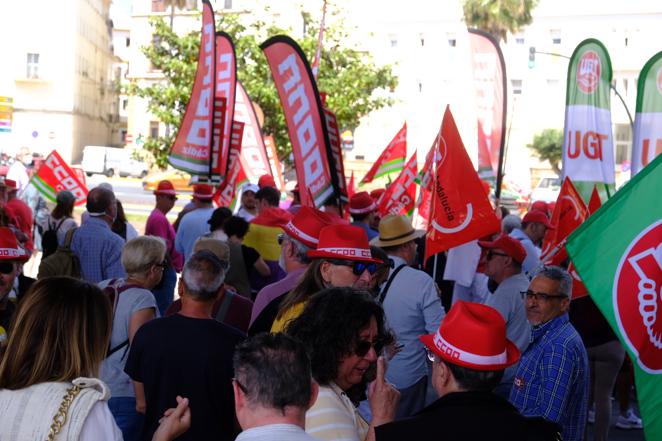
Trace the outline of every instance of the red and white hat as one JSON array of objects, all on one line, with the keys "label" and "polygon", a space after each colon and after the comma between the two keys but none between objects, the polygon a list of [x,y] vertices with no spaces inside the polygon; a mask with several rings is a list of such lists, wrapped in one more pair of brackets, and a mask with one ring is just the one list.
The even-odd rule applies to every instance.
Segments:
[{"label": "red and white hat", "polygon": [[158,195],[166,195],[175,196],[176,192],[172,183],[168,180],[162,180],[158,182],[157,187],[153,192],[153,194]]},{"label": "red and white hat", "polygon": [[549,218],[546,213],[538,210],[531,210],[526,214],[522,220],[522,223],[539,223],[543,224],[546,228],[550,229],[554,229],[554,225],[550,222]]},{"label": "red and white hat", "polygon": [[258,186],[260,189],[266,187],[270,187],[277,188],[275,181],[275,180],[271,174],[265,174],[261,176],[260,177],[258,181]]},{"label": "red and white hat", "polygon": [[313,249],[318,247],[320,231],[326,226],[334,224],[334,220],[326,213],[311,207],[306,206],[302,206],[298,212],[294,216],[287,224],[283,226],[284,231],[291,237],[296,240]]},{"label": "red and white hat", "polygon": [[321,229],[319,236],[319,242],[316,250],[311,250],[307,252],[308,257],[313,258],[337,259],[381,263],[381,261],[372,257],[367,235],[364,229],[358,226],[342,224],[334,224]]},{"label": "red and white hat", "polygon": [[376,210],[377,206],[375,202],[368,192],[364,191],[353,194],[349,201],[349,210],[350,214],[365,214],[370,213]]},{"label": "red and white hat", "polygon": [[193,186],[194,193],[193,191],[193,197],[202,200],[211,200],[213,197],[213,187],[207,184],[197,184]]},{"label": "red and white hat", "polygon": [[15,260],[23,262],[28,261],[31,255],[19,246],[14,233],[10,228],[4,227],[0,227],[0,260]]},{"label": "red and white hat", "polygon": [[458,301],[453,306],[442,322],[437,332],[433,334],[423,335],[419,337],[422,343],[439,357],[449,363],[481,371],[496,370],[501,370],[516,363],[520,357],[520,351],[514,343],[506,338],[506,324],[499,312],[493,308],[482,304],[462,301]]}]

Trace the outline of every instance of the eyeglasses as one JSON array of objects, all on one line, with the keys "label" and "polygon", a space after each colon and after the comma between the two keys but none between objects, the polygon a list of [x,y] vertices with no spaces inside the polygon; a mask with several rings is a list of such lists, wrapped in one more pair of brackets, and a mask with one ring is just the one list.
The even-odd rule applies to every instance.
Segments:
[{"label": "eyeglasses", "polygon": [[14,263],[10,262],[1,262],[0,265],[0,273],[3,274],[11,274],[14,270]]},{"label": "eyeglasses", "polygon": [[249,393],[248,392],[247,388],[240,382],[236,378],[232,378],[232,381],[236,383],[240,390],[245,394]]},{"label": "eyeglasses", "polygon": [[372,342],[365,340],[358,340],[355,345],[354,354],[360,357],[364,357],[368,353],[371,348],[374,348],[376,353],[378,354],[382,351],[383,347],[383,342],[381,339],[377,339]]},{"label": "eyeglasses", "polygon": [[567,298],[567,295],[553,295],[545,293],[535,292],[530,290],[519,292],[528,299],[532,299],[537,301],[540,300],[547,302],[551,299],[562,298]]},{"label": "eyeglasses", "polygon": [[285,235],[284,233],[280,233],[277,237],[278,245],[282,245],[284,241],[285,237]]},{"label": "eyeglasses", "polygon": [[328,261],[334,265],[345,266],[351,267],[353,271],[353,274],[359,276],[363,274],[363,272],[367,270],[372,276],[377,270],[377,263],[367,263],[358,261],[336,260]]},{"label": "eyeglasses", "polygon": [[168,264],[167,260],[165,260],[160,263],[155,264],[156,267],[159,267],[165,270],[168,266]]},{"label": "eyeglasses", "polygon": [[500,253],[492,251],[488,251],[488,252],[486,255],[486,260],[491,260],[494,256],[498,256],[509,257],[509,255],[504,253]]}]

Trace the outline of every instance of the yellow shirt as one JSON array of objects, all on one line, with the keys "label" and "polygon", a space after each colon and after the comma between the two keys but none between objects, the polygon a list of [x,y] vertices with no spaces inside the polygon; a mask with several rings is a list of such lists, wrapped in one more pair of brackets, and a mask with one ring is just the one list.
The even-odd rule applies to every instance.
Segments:
[{"label": "yellow shirt", "polygon": [[296,304],[284,312],[281,317],[276,319],[273,324],[271,328],[271,333],[283,332],[285,328],[289,323],[291,321],[299,317],[303,311],[306,303],[305,301]]}]

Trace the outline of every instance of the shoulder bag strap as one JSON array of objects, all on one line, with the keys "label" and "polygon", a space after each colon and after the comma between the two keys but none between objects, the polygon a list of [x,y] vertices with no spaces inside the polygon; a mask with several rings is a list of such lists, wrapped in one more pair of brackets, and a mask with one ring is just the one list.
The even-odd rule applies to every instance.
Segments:
[{"label": "shoulder bag strap", "polygon": [[76,226],[68,231],[67,232],[65,237],[64,246],[66,249],[70,249],[70,247],[73,237],[74,231],[78,229],[77,228]]},{"label": "shoulder bag strap", "polygon": [[81,389],[78,385],[72,384],[72,387],[68,388],[56,413],[53,417],[51,426],[46,441],[54,441],[57,436],[66,422],[70,406],[79,393]]},{"label": "shoulder bag strap", "polygon": [[383,304],[384,300],[393,281],[397,275],[400,271],[402,269],[408,265],[404,264],[394,269],[394,270],[391,274],[379,297],[379,303]]}]

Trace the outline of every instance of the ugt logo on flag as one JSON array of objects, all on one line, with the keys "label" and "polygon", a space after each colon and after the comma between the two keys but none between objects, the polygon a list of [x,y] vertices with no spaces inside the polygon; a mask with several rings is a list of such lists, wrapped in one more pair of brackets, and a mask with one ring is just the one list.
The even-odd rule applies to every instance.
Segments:
[{"label": "ugt logo on flag", "polygon": [[641,367],[649,373],[662,373],[662,310],[662,220],[659,220],[646,228],[634,239],[621,258],[614,280],[613,305],[616,318],[625,340],[632,352],[638,354]]}]

